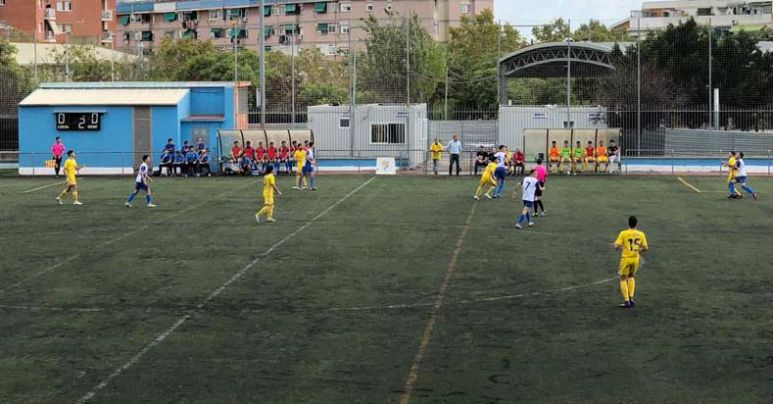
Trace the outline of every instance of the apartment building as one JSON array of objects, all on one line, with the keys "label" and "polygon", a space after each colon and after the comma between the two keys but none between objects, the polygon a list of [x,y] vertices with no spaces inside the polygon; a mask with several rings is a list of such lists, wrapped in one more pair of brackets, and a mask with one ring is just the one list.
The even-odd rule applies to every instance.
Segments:
[{"label": "apartment building", "polygon": [[632,16],[614,25],[613,28],[622,28],[627,30],[631,36],[645,35],[649,32],[665,29],[670,24],[677,25],[692,18],[699,24],[708,25],[723,30],[737,31],[742,29],[749,31],[759,30],[765,27],[773,28],[773,1],[725,0],[679,0],[675,1],[658,1],[644,2],[640,11],[634,12]]},{"label": "apartment building", "polygon": [[24,33],[40,42],[51,43],[81,43],[100,44],[106,46],[113,46],[117,27],[115,14],[116,0],[0,0],[0,21],[13,29]]},{"label": "apartment building", "polygon": [[[383,22],[415,13],[426,30],[435,38],[442,41],[447,40],[449,28],[458,25],[463,15],[472,16],[493,7],[493,0],[342,0],[320,1],[298,0],[265,0],[265,6],[261,11],[258,0],[198,0],[176,1],[160,0],[156,1],[131,1],[119,2],[117,10],[118,19],[119,47],[128,51],[146,53],[159,44],[163,37],[209,39],[216,45],[223,47],[233,46],[231,38],[235,35],[240,46],[255,49],[259,46],[260,35],[264,35],[266,49],[288,53],[297,52],[302,48],[317,47],[325,54],[331,56],[351,46],[361,46],[366,36],[361,28],[362,20],[372,16]],[[266,24],[261,31],[259,19],[262,12]]]}]

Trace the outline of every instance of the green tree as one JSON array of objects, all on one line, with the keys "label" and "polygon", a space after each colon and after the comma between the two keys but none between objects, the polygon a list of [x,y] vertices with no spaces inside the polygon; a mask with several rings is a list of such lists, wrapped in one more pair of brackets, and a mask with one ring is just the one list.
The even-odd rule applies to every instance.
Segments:
[{"label": "green tree", "polygon": [[589,23],[580,25],[580,27],[573,32],[572,37],[575,41],[606,42],[612,42],[625,41],[630,40],[625,29],[611,30],[599,21],[591,19]]},{"label": "green tree", "polygon": [[16,103],[29,93],[33,88],[32,78],[28,71],[20,67],[16,61],[15,56],[17,49],[4,40],[0,39],[0,111],[7,113],[16,111]]},{"label": "green tree", "polygon": [[498,76],[497,71],[499,58],[526,45],[526,41],[521,36],[519,32],[509,25],[501,25],[494,20],[493,12],[487,10],[473,17],[463,17],[460,26],[456,28],[451,28],[448,49],[449,95],[451,105],[468,109],[482,109],[495,107],[498,102]]},{"label": "green tree", "polygon": [[532,34],[537,42],[543,43],[546,42],[562,42],[573,36],[572,35],[568,23],[561,18],[558,18],[550,23],[537,27],[532,28]]},{"label": "green tree", "polygon": [[[392,18],[385,24],[381,24],[373,15],[364,21],[363,27],[368,34],[366,41],[367,51],[359,61],[360,78],[359,82],[361,90],[377,95],[381,102],[403,103],[407,101],[408,70],[410,72],[411,102],[431,102],[444,76],[444,51],[430,36],[423,27],[415,13],[411,18]],[[410,42],[410,66],[407,66],[406,42]]]}]

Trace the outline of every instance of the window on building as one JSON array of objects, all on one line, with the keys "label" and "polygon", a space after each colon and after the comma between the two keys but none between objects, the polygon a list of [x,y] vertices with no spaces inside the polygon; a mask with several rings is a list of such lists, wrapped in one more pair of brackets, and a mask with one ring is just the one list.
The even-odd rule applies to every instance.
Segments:
[{"label": "window on building", "polygon": [[344,2],[340,3],[340,12],[345,13],[351,12],[352,8],[351,3],[347,2]]},{"label": "window on building", "polygon": [[315,3],[315,10],[314,8],[315,13],[322,14],[327,13],[327,2],[319,2]]},{"label": "window on building", "polygon": [[346,128],[350,127],[350,118],[348,117],[343,117],[345,118],[340,118],[339,123],[339,127],[342,128]]},{"label": "window on building", "polygon": [[366,11],[369,12],[373,12],[374,8],[374,4],[372,2],[368,2],[367,4],[366,2]]},{"label": "window on building", "polygon": [[164,33],[164,37],[169,38],[177,38],[177,31],[173,30],[169,30],[171,31],[165,31]]},{"label": "window on building", "polygon": [[216,9],[212,10],[209,10],[208,15],[208,21],[212,22],[213,21],[223,20],[223,9]]},{"label": "window on building", "polygon": [[350,30],[350,26],[347,24],[341,24],[340,27],[340,33],[343,34],[348,34]]},{"label": "window on building", "polygon": [[6,2],[6,0],[0,0],[0,6],[4,6]]},{"label": "window on building", "polygon": [[277,15],[284,15],[285,13],[285,9],[284,5],[275,5],[273,9],[273,13]]},{"label": "window on building", "polygon": [[72,11],[72,1],[70,0],[58,0],[56,6],[56,10],[58,11],[67,12]]},{"label": "window on building", "polygon": [[271,37],[271,36],[275,35],[274,27],[272,26],[265,26],[264,29],[264,37],[267,38]]},{"label": "window on building", "polygon": [[391,123],[389,124],[371,124],[371,144],[405,144],[405,124],[401,123]]},{"label": "window on building", "polygon": [[466,14],[470,12],[471,8],[471,7],[470,3],[461,3],[461,10],[460,10],[462,14]]},{"label": "window on building", "polygon": [[214,39],[218,39],[226,37],[225,36],[225,29],[223,28],[211,28],[210,33],[210,38]]},{"label": "window on building", "polygon": [[316,32],[321,35],[327,35],[329,30],[329,25],[326,23],[318,23],[317,26]]},{"label": "window on building", "polygon": [[393,8],[392,5],[392,1],[390,0],[387,1],[386,11],[388,12],[392,12]]},{"label": "window on building", "polygon": [[301,12],[301,6],[297,4],[285,4],[284,7],[284,11],[286,15],[299,15]]},{"label": "window on building", "polygon": [[73,28],[72,24],[62,24],[61,28],[63,33],[72,33],[72,28]]},{"label": "window on building", "polygon": [[246,9],[230,9],[228,10],[227,11],[227,15],[229,20],[236,20],[247,19],[248,17],[248,10]]}]

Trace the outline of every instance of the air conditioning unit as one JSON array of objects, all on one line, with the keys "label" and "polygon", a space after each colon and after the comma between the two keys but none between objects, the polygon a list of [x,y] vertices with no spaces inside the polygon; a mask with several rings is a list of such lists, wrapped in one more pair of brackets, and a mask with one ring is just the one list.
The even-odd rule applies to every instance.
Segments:
[{"label": "air conditioning unit", "polygon": [[242,20],[242,22],[247,23],[248,21],[248,17],[243,17]]}]

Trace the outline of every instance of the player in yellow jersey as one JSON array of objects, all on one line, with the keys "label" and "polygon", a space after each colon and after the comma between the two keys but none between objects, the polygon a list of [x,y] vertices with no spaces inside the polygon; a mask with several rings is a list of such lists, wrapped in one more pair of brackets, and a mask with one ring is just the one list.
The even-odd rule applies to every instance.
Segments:
[{"label": "player in yellow jersey", "polygon": [[492,198],[491,192],[496,188],[497,182],[494,177],[495,172],[497,167],[497,158],[492,155],[489,159],[489,163],[483,173],[481,177],[479,185],[474,196],[474,200],[479,200],[484,188],[488,185],[490,188],[485,194],[486,197],[490,199]]},{"label": "player in yellow jersey", "polygon": [[275,207],[274,198],[275,194],[282,195],[282,194],[276,185],[276,180],[273,171],[273,165],[267,165],[263,180],[263,194],[264,206],[255,215],[256,222],[260,223],[260,215],[267,215],[267,222],[276,222],[273,216]]},{"label": "player in yellow jersey", "polygon": [[306,161],[307,153],[305,149],[302,145],[300,145],[295,151],[293,155],[295,161],[297,166],[296,175],[296,181],[295,179],[296,186],[293,186],[293,190],[294,189],[302,190],[305,184],[305,179],[303,173],[303,169],[306,165]]},{"label": "player in yellow jersey", "polygon": [[728,199],[741,199],[742,197],[741,192],[735,189],[735,178],[737,175],[738,170],[737,160],[737,156],[735,151],[730,151],[727,162],[722,165],[728,168],[727,187],[728,185],[729,194]]},{"label": "player in yellow jersey", "polygon": [[75,151],[71,150],[67,152],[68,158],[64,165],[64,171],[66,178],[67,187],[56,197],[56,201],[63,206],[63,202],[62,198],[70,192],[72,192],[73,201],[73,205],[82,205],[78,198],[78,194],[77,181],[76,177],[78,172],[82,167],[77,164]]},{"label": "player in yellow jersey", "polygon": [[648,251],[648,245],[646,235],[641,231],[637,229],[637,217],[631,216],[628,221],[629,228],[620,232],[614,244],[616,249],[622,251],[619,267],[620,283],[620,290],[624,300],[620,307],[627,308],[634,307],[635,277],[640,265],[640,254]]}]

